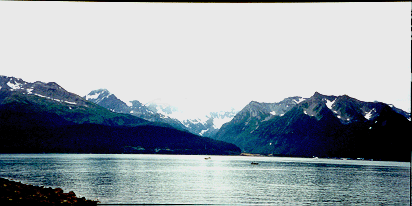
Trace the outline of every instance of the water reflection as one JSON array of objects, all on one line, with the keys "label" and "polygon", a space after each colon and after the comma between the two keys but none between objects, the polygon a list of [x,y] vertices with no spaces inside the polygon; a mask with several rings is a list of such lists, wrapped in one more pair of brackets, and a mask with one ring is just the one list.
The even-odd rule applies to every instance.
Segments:
[{"label": "water reflection", "polygon": [[[214,204],[230,203],[255,204],[259,203],[268,204],[305,204],[328,203],[359,204],[381,204],[396,203],[409,205],[410,183],[410,168],[408,164],[359,162],[332,160],[322,160],[314,161],[309,159],[295,158],[265,158],[212,156],[212,160],[205,160],[203,156],[165,155],[87,155],[50,154],[46,155],[0,155],[0,176],[23,180],[30,184],[60,187],[67,191],[74,190],[77,195],[86,197],[90,199],[98,199],[103,203],[125,203]],[[251,165],[251,162],[258,162],[260,165]]]}]

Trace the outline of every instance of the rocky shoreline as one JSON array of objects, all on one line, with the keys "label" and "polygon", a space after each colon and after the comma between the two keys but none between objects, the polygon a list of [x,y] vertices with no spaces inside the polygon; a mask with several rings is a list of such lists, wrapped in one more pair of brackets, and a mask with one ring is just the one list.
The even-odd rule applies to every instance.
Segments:
[{"label": "rocky shoreline", "polygon": [[80,198],[76,197],[75,192],[71,191],[65,194],[61,188],[57,188],[53,189],[50,187],[46,188],[41,186],[36,186],[24,184],[20,182],[17,182],[6,179],[0,177],[0,205],[32,205],[36,204],[47,205],[97,205],[98,201],[86,200],[84,197]]}]

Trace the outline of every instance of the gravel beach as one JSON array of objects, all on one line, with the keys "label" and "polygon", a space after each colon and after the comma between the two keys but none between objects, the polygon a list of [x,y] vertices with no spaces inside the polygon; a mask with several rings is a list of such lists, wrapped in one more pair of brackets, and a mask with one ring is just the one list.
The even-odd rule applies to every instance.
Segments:
[{"label": "gravel beach", "polygon": [[80,198],[76,197],[75,192],[71,191],[65,194],[61,188],[57,188],[53,189],[51,187],[45,188],[45,187],[29,185],[2,178],[0,178],[0,205],[32,205],[36,204],[47,205],[97,205],[98,201],[86,200],[84,197]]}]

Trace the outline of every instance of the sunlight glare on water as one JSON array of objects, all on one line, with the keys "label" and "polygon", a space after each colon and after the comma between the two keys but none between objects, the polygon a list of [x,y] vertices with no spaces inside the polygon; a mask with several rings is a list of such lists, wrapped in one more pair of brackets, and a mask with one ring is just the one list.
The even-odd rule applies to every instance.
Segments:
[{"label": "sunlight glare on water", "polygon": [[[0,176],[6,178],[12,178],[28,184],[59,187],[66,191],[75,191],[76,195],[90,199],[98,199],[101,203],[112,204],[255,204],[277,204],[288,203],[292,204],[313,203],[375,204],[397,203],[403,205],[410,205],[410,164],[397,162],[364,161],[323,159],[266,157],[222,156],[212,156],[208,161],[204,158],[208,156],[186,155],[141,155],[111,154],[0,154]],[[259,165],[252,165],[251,162],[257,162]]]}]

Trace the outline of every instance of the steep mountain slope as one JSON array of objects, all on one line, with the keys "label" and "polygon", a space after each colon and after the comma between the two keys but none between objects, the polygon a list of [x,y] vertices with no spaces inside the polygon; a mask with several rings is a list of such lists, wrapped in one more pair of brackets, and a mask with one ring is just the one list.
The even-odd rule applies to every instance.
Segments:
[{"label": "steep mountain slope", "polygon": [[150,122],[132,115],[112,112],[94,103],[88,101],[75,94],[68,92],[55,83],[45,83],[39,82],[31,83],[12,77],[0,76],[0,139],[2,143],[0,151],[4,153],[39,152],[64,152],[129,153],[167,153],[190,154],[238,154],[241,150],[232,144],[201,137],[184,131],[175,130],[169,124]]},{"label": "steep mountain slope", "polygon": [[291,109],[304,99],[300,97],[289,97],[280,102],[276,103],[261,103],[254,101],[251,102],[247,105],[239,112],[237,113],[231,121],[223,125],[217,133],[214,138],[221,140],[226,141],[233,143],[237,145],[246,152],[251,152],[255,146],[254,139],[249,137],[261,126],[259,125],[277,116],[282,116]]},{"label": "steep mountain slope", "polygon": [[[412,123],[406,118],[410,118],[410,114],[399,110],[380,102],[363,102],[345,95],[341,96],[330,96],[322,95],[316,92],[312,97],[301,101],[294,98],[291,102],[288,98],[281,102],[272,104],[252,102],[248,105],[230,122],[223,126],[214,138],[233,143],[240,147],[245,152],[292,156],[303,156],[310,157],[314,156],[329,157],[358,157],[378,159],[410,161],[409,129]],[[286,100],[291,103],[284,113],[272,115],[270,105],[279,106]]]},{"label": "steep mountain slope", "polygon": [[144,119],[148,121],[168,124],[174,128],[185,131],[186,127],[178,120],[169,117],[159,113],[153,111],[149,109],[138,101],[136,100],[131,101],[129,105],[117,98],[114,94],[110,93],[107,89],[97,89],[99,90],[94,90],[84,97],[87,100],[95,103],[101,106],[114,112],[121,113],[130,114],[137,117]]},{"label": "steep mountain slope", "polygon": [[87,100],[95,103],[101,106],[114,112],[121,113],[130,113],[130,109],[128,105],[119,99],[113,94],[112,94],[106,89],[97,89],[99,90],[94,90],[84,97]]},{"label": "steep mountain slope", "polygon": [[44,112],[53,113],[62,117],[67,121],[79,124],[84,123],[92,123],[110,125],[119,125],[134,126],[144,124],[148,124],[149,122],[143,119],[134,117],[129,115],[119,114],[111,112],[106,109],[88,101],[77,95],[67,91],[55,83],[44,83],[39,81],[32,83],[26,82],[21,79],[10,77],[0,76],[0,104],[4,111],[31,112]]}]

